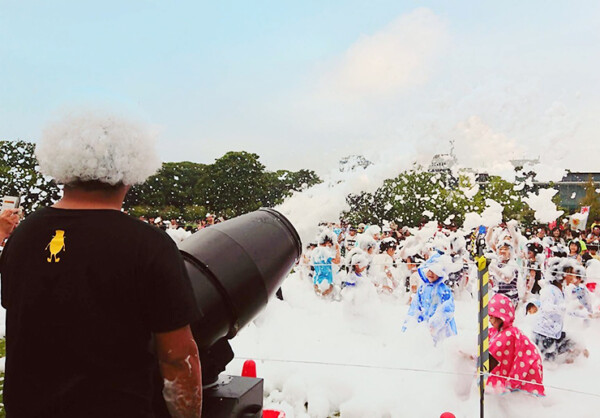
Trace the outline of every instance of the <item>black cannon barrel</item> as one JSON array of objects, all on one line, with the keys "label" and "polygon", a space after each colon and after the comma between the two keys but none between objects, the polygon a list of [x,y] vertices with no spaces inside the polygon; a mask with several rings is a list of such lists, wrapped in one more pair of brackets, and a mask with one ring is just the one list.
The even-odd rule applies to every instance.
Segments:
[{"label": "black cannon barrel", "polygon": [[280,213],[272,209],[260,209],[260,210],[237,217],[199,231],[180,243],[179,248],[183,256],[202,318],[191,326],[199,349],[208,347],[222,337],[233,338],[241,328],[253,319],[267,303],[300,256],[302,247],[298,233],[289,221]]}]

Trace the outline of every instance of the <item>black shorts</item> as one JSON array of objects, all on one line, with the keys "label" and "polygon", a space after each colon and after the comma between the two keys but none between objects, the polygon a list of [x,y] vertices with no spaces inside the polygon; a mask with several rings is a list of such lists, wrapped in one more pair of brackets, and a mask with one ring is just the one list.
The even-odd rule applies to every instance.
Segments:
[{"label": "black shorts", "polygon": [[534,332],[534,341],[545,360],[552,361],[556,359],[560,355],[566,353],[573,348],[575,344],[571,339],[567,338],[565,332],[563,331],[558,339],[544,336]]}]

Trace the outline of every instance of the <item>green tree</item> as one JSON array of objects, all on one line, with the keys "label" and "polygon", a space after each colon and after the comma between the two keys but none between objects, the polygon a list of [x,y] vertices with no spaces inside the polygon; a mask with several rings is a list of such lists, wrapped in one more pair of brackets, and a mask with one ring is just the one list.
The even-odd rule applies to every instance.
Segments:
[{"label": "green tree", "polygon": [[143,216],[150,217],[155,217],[159,214],[159,210],[151,206],[145,205],[137,205],[131,207],[127,209],[129,214],[132,216],[137,217]]},{"label": "green tree", "polygon": [[158,208],[169,206],[174,206],[183,210],[184,206],[195,205],[201,205],[205,202],[200,201],[200,197],[195,195],[191,192],[203,176],[206,166],[202,164],[190,162],[168,162],[162,164],[161,169],[154,175],[148,178],[143,184],[132,187],[125,199],[124,207],[129,208],[136,206],[146,205]]},{"label": "green tree", "polygon": [[[360,222],[381,224],[385,220],[394,220],[402,225],[415,226],[427,221],[436,220],[447,224],[454,223],[461,226],[466,213],[471,212],[481,213],[486,207],[486,199],[492,199],[504,207],[503,215],[505,219],[516,219],[528,224],[534,222],[534,213],[524,200],[525,193],[512,183],[492,175],[487,182],[478,186],[469,175],[459,175],[458,179],[448,173],[434,173],[426,172],[418,168],[403,172],[395,178],[386,180],[374,193],[351,194],[347,198],[349,210],[342,213],[341,217],[355,224]],[[473,196],[471,192],[474,187],[479,187]]]},{"label": "green tree", "polygon": [[131,214],[153,216],[157,215],[181,218],[192,221],[202,218],[209,211],[228,218],[264,207],[271,207],[280,203],[294,191],[298,191],[316,184],[321,181],[314,171],[308,170],[267,172],[258,155],[245,152],[229,152],[209,166],[190,162],[164,163],[159,171],[144,183],[133,187],[127,195],[124,206]]},{"label": "green tree", "polygon": [[596,219],[600,219],[600,201],[599,196],[596,190],[598,187],[594,182],[592,176],[590,175],[586,183],[585,188],[585,194],[579,202],[580,206],[589,206],[590,210],[588,220],[589,226]]},{"label": "green tree", "polygon": [[268,181],[264,174],[264,165],[260,163],[258,154],[243,152],[229,152],[215,161],[200,182],[196,184],[194,191],[200,196],[204,196],[207,208],[211,211],[232,216],[237,216],[258,209],[266,203]]},{"label": "green tree", "polygon": [[457,181],[448,174],[425,172],[419,169],[413,169],[402,173],[393,179],[385,180],[382,186],[372,194],[364,193],[348,196],[347,201],[351,209],[343,213],[342,217],[354,223],[360,222],[381,224],[385,220],[394,220],[403,225],[416,226],[425,221],[436,220],[451,222],[461,222],[464,216],[465,198],[461,191],[448,186]]},{"label": "green tree", "polygon": [[507,181],[498,176],[490,176],[489,182],[481,186],[479,192],[475,195],[474,202],[474,209],[479,212],[485,208],[485,199],[492,199],[504,207],[503,216],[505,220],[515,219],[523,222],[526,216],[533,219],[533,212],[528,205],[523,199],[525,193],[521,190],[515,190],[515,184]]},{"label": "green tree", "polygon": [[311,170],[302,169],[296,172],[285,170],[279,170],[275,172],[264,172],[267,183],[266,196],[265,200],[266,206],[274,206],[283,202],[284,198],[291,196],[292,191],[299,191],[312,186],[321,182],[320,178]]},{"label": "green tree", "polygon": [[39,171],[39,166],[34,154],[35,148],[35,144],[28,142],[19,140],[17,141],[0,141],[0,194],[3,196],[7,195],[14,196],[21,196],[21,203],[26,213],[30,212],[41,206],[48,206],[57,201],[60,197],[60,192],[58,186],[49,178],[43,176]]},{"label": "green tree", "polygon": [[194,222],[199,220],[205,217],[207,210],[204,206],[196,205],[190,205],[184,207],[183,212],[183,218],[190,222]]},{"label": "green tree", "polygon": [[346,201],[351,209],[342,213],[341,218],[354,225],[358,225],[359,223],[372,224],[377,224],[380,222],[380,218],[376,214],[374,209],[375,203],[373,194],[365,192],[362,192],[358,194],[351,194],[346,197]]}]

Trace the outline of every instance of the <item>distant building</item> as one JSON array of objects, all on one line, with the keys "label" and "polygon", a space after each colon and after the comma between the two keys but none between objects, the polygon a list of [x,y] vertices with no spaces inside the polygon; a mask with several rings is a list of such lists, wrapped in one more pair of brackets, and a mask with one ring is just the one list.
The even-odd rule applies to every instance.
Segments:
[{"label": "distant building", "polygon": [[[517,182],[528,182],[523,191],[536,193],[539,188],[543,188],[552,187],[559,191],[560,205],[569,211],[577,211],[580,207],[580,201],[585,195],[585,187],[591,175],[595,188],[600,189],[600,172],[568,172],[560,181],[555,183],[541,182],[535,180],[535,173],[534,168],[540,161],[539,157],[535,159],[516,159],[510,160],[516,172],[515,178]],[[429,172],[445,172],[451,174],[453,169],[458,163],[454,153],[454,141],[450,141],[451,145],[451,150],[449,154],[435,154],[428,169]],[[483,186],[490,181],[490,174],[483,172],[478,172],[472,169],[462,167],[461,171],[474,174],[475,183]]]},{"label": "distant building", "polygon": [[339,172],[349,172],[354,171],[358,168],[366,169],[368,166],[372,165],[372,162],[368,160],[362,155],[350,155],[343,158],[339,161]]},{"label": "distant building", "polygon": [[475,182],[478,184],[485,184],[489,182],[490,181],[490,177],[488,173],[483,172],[481,173],[477,173],[475,176]]},{"label": "distant building", "polygon": [[450,153],[446,154],[435,154],[428,168],[428,172],[436,173],[443,172],[447,173],[451,173],[453,168],[457,165],[457,160],[454,154],[454,140],[450,141],[451,146]]},{"label": "distant building", "polygon": [[541,161],[539,157],[535,159],[516,159],[510,160],[511,163],[516,171],[519,171],[523,169],[526,165],[533,166]]},{"label": "distant building", "polygon": [[436,154],[433,158],[428,168],[428,172],[451,172],[452,168],[456,165],[456,160],[453,155],[449,154]]},{"label": "distant building", "polygon": [[562,179],[561,181],[556,183],[554,186],[559,192],[562,206],[571,211],[579,209],[580,205],[579,202],[585,195],[585,187],[591,175],[595,188],[600,188],[600,172],[568,172]]}]

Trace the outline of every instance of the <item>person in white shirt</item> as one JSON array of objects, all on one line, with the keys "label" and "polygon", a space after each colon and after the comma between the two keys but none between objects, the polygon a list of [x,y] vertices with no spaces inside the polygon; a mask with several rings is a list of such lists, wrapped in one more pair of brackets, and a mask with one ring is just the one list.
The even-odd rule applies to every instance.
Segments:
[{"label": "person in white shirt", "polygon": [[534,340],[542,355],[546,361],[558,361],[563,360],[568,363],[573,362],[575,357],[582,353],[587,357],[589,353],[570,338],[567,335],[563,329],[566,310],[565,296],[563,292],[566,276],[574,272],[573,260],[553,258],[549,261],[549,266],[546,276],[547,282],[540,292],[540,307],[537,315],[537,320],[533,327]]},{"label": "person in white shirt", "polygon": [[398,287],[399,283],[396,272],[395,259],[395,253],[397,246],[395,239],[391,238],[385,238],[380,245],[380,253],[374,256],[371,265],[370,274],[374,284],[380,292],[391,294]]}]

